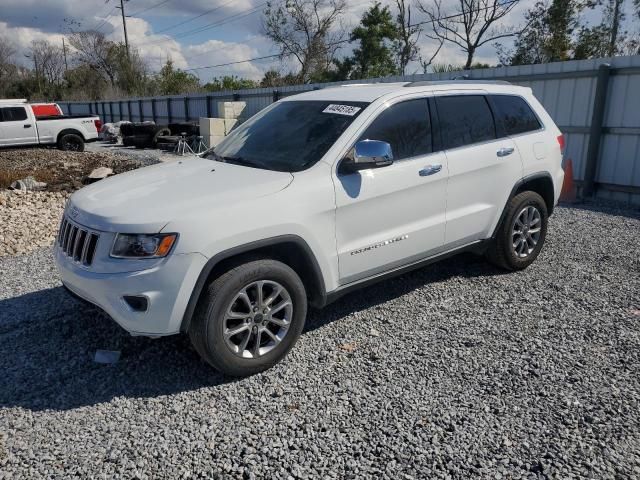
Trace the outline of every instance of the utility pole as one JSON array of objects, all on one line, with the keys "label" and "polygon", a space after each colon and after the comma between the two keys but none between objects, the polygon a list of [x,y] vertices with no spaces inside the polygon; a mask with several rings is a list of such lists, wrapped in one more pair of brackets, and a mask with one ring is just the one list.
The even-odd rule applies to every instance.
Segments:
[{"label": "utility pole", "polygon": [[68,69],[67,56],[65,40],[64,36],[62,39],[63,51],[65,67],[65,73],[66,73]]},{"label": "utility pole", "polygon": [[126,22],[126,18],[124,6],[124,0],[120,0],[120,7],[115,7],[121,9],[124,33],[125,45],[126,49],[127,59],[130,60],[129,51],[129,44],[128,40]]}]

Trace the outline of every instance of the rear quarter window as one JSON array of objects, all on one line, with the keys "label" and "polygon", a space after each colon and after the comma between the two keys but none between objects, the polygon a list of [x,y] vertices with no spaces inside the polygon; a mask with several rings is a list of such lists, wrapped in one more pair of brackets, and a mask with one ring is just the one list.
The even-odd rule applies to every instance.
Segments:
[{"label": "rear quarter window", "polygon": [[520,134],[532,131],[539,130],[542,126],[529,104],[521,97],[514,95],[489,95],[495,111],[496,122],[499,132],[499,136],[508,136]]}]

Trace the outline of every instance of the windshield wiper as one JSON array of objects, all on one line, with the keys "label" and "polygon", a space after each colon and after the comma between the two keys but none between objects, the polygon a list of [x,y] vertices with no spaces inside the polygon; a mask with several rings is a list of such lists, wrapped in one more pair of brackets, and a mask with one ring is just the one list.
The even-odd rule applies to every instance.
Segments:
[{"label": "windshield wiper", "polygon": [[220,157],[225,163],[229,163],[243,166],[252,167],[263,169],[267,169],[263,164],[258,162],[246,159],[242,157],[220,156]]}]

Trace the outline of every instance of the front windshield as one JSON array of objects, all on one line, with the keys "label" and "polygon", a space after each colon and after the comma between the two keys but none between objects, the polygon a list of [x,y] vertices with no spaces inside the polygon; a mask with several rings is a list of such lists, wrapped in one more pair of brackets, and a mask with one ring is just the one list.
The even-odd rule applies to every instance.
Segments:
[{"label": "front windshield", "polygon": [[292,172],[304,170],[317,163],[339,137],[368,104],[360,102],[298,101],[286,101],[276,104],[263,113],[247,121],[227,137],[204,157],[215,160],[272,170]]}]

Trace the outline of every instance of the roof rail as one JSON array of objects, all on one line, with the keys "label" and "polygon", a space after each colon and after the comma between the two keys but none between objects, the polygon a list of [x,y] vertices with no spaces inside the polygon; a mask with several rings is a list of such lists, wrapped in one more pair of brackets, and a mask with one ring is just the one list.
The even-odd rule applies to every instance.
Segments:
[{"label": "roof rail", "polygon": [[459,79],[436,81],[418,81],[409,83],[403,86],[408,87],[433,86],[441,85],[460,84],[482,84],[513,85],[509,82],[504,80],[490,80],[468,79],[461,79],[457,78]]},{"label": "roof rail", "polygon": [[10,104],[23,103],[27,103],[27,100],[25,99],[0,99],[0,104]]}]

